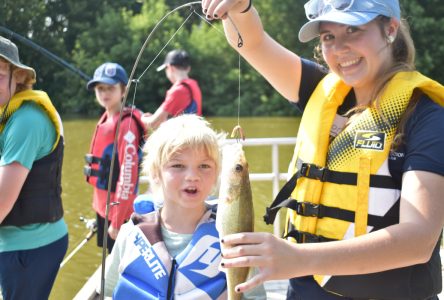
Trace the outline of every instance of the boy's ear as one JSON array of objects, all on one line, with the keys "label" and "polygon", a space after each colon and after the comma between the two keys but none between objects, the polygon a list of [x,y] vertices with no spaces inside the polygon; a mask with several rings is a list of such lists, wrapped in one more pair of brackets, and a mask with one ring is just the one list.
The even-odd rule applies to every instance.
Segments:
[{"label": "boy's ear", "polygon": [[154,171],[150,173],[153,175],[151,175],[153,180],[156,185],[159,185],[160,184],[160,180],[157,173]]},{"label": "boy's ear", "polygon": [[122,90],[121,98],[123,99],[124,98],[127,87],[126,85]]},{"label": "boy's ear", "polygon": [[191,66],[188,66],[186,72],[187,70],[187,74],[190,72],[191,68]]}]

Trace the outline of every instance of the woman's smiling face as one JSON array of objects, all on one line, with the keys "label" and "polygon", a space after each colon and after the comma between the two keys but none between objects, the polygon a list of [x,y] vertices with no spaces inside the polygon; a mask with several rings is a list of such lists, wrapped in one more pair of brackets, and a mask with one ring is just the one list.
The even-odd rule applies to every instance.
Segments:
[{"label": "woman's smiling face", "polygon": [[[322,50],[324,59],[327,63],[332,71],[336,74],[348,85],[360,90],[367,91],[372,89],[376,80],[392,65],[392,54],[388,42],[383,36],[376,19],[366,24],[359,26],[352,26],[329,22],[322,22],[320,26],[320,37],[322,44]],[[397,30],[393,26],[394,21],[392,21],[387,29],[387,34],[396,37],[396,33],[390,31]]]}]

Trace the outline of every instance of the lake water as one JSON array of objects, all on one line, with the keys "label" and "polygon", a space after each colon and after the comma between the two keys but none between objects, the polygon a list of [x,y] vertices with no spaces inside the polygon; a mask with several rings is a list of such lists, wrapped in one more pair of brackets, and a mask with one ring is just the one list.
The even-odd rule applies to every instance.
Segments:
[{"label": "lake water", "polygon": [[[68,225],[69,233],[68,256],[85,237],[88,232],[84,223],[79,221],[79,216],[88,219],[95,218],[96,214],[92,207],[93,187],[85,182],[83,174],[84,156],[89,150],[91,138],[98,118],[83,118],[68,116],[62,116],[65,133],[65,153],[62,178],[63,195],[62,194],[65,213],[64,217]],[[64,300],[72,299],[82,287],[101,263],[102,250],[96,246],[96,236],[87,243],[73,256],[59,272],[50,297],[51,300]],[[301,118],[242,118],[240,123],[247,138],[282,137],[296,137]],[[255,211],[255,231],[273,232],[273,225],[266,226],[262,217],[265,212],[265,207],[270,205],[272,201],[272,182],[252,182],[252,188]],[[271,173],[271,146],[257,146],[253,147],[244,147],[249,166],[250,173]],[[230,133],[237,124],[237,118],[211,118],[210,121],[214,129]],[[291,160],[294,146],[279,146],[279,171],[283,173],[287,172],[288,165]],[[146,190],[146,185],[142,185],[140,191]],[[284,214],[281,214],[281,224],[283,224]],[[285,183],[281,181],[281,186]]]}]

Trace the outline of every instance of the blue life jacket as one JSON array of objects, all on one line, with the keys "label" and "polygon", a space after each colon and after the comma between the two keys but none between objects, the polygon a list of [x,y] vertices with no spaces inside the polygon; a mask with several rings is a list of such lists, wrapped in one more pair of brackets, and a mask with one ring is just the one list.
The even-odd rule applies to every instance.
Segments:
[{"label": "blue life jacket", "polygon": [[160,217],[157,210],[144,216],[133,212],[131,219],[135,226],[128,236],[124,256],[119,266],[119,280],[113,294],[113,299],[117,300],[128,299],[148,299],[152,300],[157,299],[179,300],[190,299],[208,299],[217,300],[227,299],[226,280],[226,275],[218,269],[221,261],[219,235],[215,227],[215,215],[210,209],[206,212],[199,222],[196,230],[188,246],[173,259],[166,248],[161,231]]},{"label": "blue life jacket", "polygon": [[[140,215],[150,213],[160,208],[159,207],[159,206],[154,198],[155,197],[151,194],[139,194],[141,195],[137,196],[133,203],[133,208],[135,213],[140,214]],[[214,213],[217,213],[217,204],[211,204],[207,202],[206,204],[205,202],[207,209],[211,209]],[[218,198],[211,197],[208,197],[205,201],[213,200]]]}]

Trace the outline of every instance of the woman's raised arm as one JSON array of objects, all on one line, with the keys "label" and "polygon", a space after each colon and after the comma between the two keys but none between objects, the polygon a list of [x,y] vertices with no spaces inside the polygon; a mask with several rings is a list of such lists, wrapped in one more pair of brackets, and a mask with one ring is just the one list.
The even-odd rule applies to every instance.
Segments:
[{"label": "woman's raised arm", "polygon": [[[249,0],[204,0],[202,4],[204,12],[208,19],[220,18],[223,19],[224,28],[229,42],[258,72],[262,74],[279,93],[288,100],[296,103],[299,99],[299,91],[301,75],[301,60],[297,55],[283,47],[264,32],[260,18],[253,5],[247,12],[241,13],[248,8]],[[243,39],[243,45],[240,49],[237,46],[238,35],[232,24],[225,16],[227,12],[237,27]]]}]

